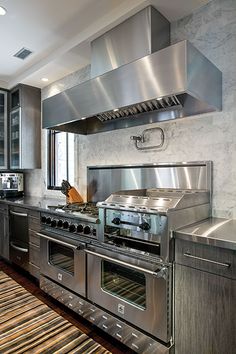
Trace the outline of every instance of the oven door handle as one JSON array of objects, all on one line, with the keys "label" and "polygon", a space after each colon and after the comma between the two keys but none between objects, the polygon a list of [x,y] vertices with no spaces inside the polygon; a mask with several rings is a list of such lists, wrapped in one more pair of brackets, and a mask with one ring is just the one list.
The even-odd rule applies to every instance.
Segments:
[{"label": "oven door handle", "polygon": [[41,233],[37,232],[37,235],[41,237],[46,239],[47,240],[52,241],[59,244],[63,245],[67,247],[69,247],[75,250],[77,250],[83,247],[79,246],[76,246],[60,240],[56,239],[52,237],[50,237]]},{"label": "oven door handle", "polygon": [[167,267],[163,267],[159,270],[158,271],[154,271],[138,266],[119,260],[113,258],[96,252],[86,249],[85,248],[85,252],[94,256],[96,256],[103,259],[108,260],[114,263],[125,266],[132,269],[145,273],[149,275],[154,276],[158,278],[166,278],[167,276]]},{"label": "oven door handle", "polygon": [[15,244],[14,242],[10,242],[10,246],[15,249],[21,252],[28,253],[28,249],[26,248],[20,247],[16,245]]}]

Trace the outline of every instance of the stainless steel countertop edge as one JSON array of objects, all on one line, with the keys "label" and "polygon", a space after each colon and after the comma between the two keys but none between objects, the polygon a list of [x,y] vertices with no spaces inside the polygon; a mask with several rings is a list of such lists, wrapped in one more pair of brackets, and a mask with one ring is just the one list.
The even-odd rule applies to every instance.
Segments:
[{"label": "stainless steel countertop edge", "polygon": [[236,251],[236,240],[234,241],[229,240],[225,239],[216,239],[214,238],[197,235],[193,235],[188,233],[182,232],[178,232],[178,231],[174,233],[174,238],[177,239],[181,239],[183,240],[207,245],[212,246],[223,248],[231,250]]}]

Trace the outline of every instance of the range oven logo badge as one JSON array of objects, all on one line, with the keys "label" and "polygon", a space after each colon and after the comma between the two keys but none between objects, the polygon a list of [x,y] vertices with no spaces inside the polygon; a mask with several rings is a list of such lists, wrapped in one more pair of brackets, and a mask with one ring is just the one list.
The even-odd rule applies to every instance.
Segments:
[{"label": "range oven logo badge", "polygon": [[122,304],[118,304],[118,313],[122,314],[123,316],[125,312],[125,306]]},{"label": "range oven logo badge", "polygon": [[58,280],[61,281],[62,281],[62,275],[63,274],[59,273],[57,275]]}]

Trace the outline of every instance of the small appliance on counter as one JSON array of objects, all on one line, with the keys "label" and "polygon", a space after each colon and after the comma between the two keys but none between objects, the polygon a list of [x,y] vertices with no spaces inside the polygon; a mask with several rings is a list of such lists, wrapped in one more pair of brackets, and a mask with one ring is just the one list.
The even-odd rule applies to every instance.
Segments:
[{"label": "small appliance on counter", "polygon": [[0,173],[0,197],[2,198],[19,197],[23,196],[24,190],[24,178],[23,173],[7,172],[4,172]]}]

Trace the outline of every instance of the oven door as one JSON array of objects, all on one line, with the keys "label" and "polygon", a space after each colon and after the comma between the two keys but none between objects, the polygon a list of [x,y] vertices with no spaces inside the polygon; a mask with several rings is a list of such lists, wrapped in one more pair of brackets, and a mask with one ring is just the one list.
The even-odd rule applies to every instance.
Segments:
[{"label": "oven door", "polygon": [[90,246],[84,251],[87,253],[88,299],[110,311],[116,315],[154,336],[167,343],[171,340],[171,294],[170,290],[171,274],[171,268],[151,263],[137,259],[131,256],[124,255],[102,248]]},{"label": "oven door", "polygon": [[85,252],[84,254],[85,243],[80,242],[63,237],[56,236],[52,234],[37,233],[40,237],[40,272],[44,275],[80,295],[85,296],[86,283],[85,262]]}]

